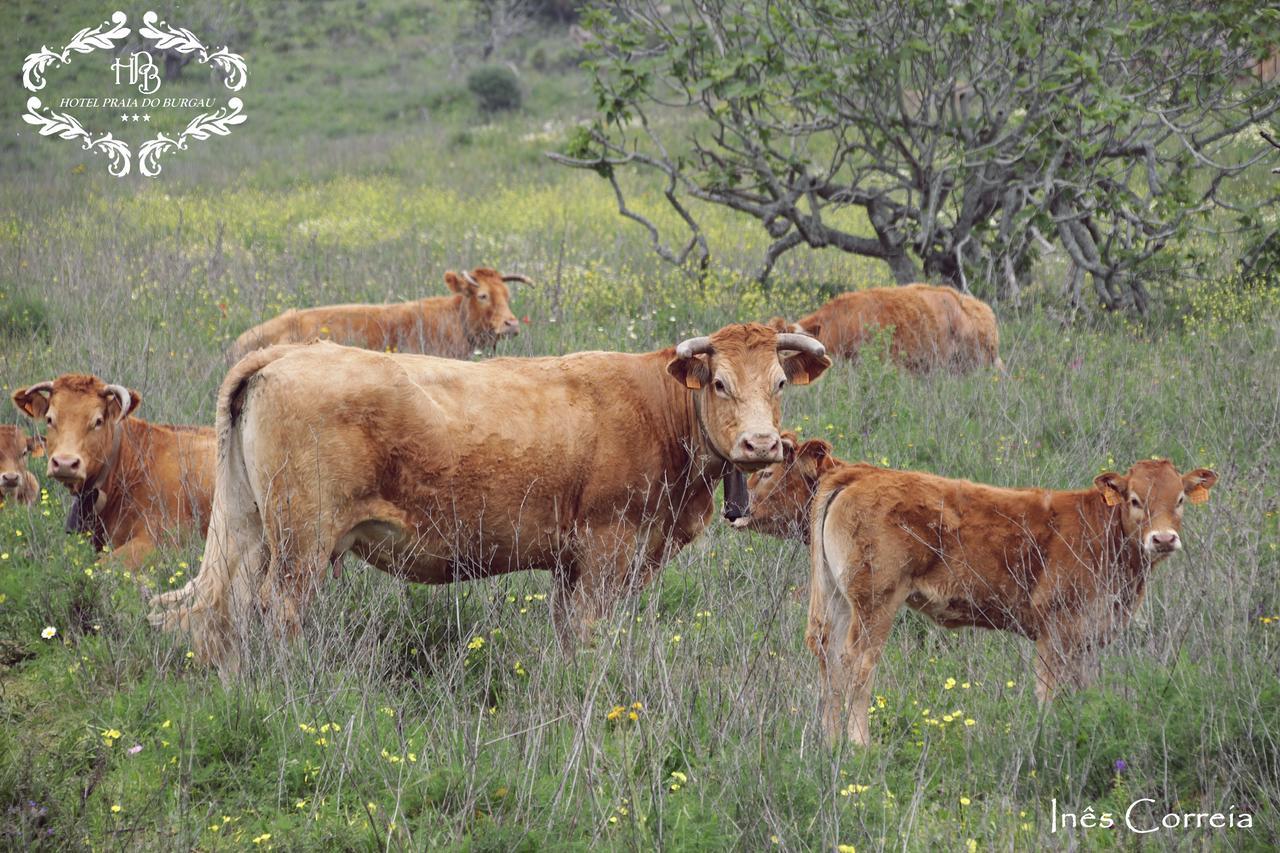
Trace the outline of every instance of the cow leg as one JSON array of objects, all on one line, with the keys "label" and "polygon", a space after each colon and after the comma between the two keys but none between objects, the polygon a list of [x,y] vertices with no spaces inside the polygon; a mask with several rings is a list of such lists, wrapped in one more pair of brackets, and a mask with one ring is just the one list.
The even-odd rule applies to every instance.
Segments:
[{"label": "cow leg", "polygon": [[[850,630],[853,616],[846,600],[838,593],[826,597],[818,630],[811,635],[811,646],[818,657],[821,681],[821,708],[823,729],[829,741],[836,742],[844,726],[847,707],[844,696],[849,677],[841,647]],[[811,619],[811,631],[815,628]]]},{"label": "cow leg", "polygon": [[571,568],[564,568],[553,571],[550,599],[551,617],[561,651],[567,656],[571,656],[577,645],[576,625],[573,620],[573,606],[572,601],[576,580],[576,571]]},{"label": "cow leg", "polygon": [[1037,638],[1035,668],[1037,698],[1041,706],[1047,705],[1054,697],[1063,681],[1070,683],[1075,681],[1076,666],[1066,640],[1056,633],[1048,633]]},{"label": "cow leg", "polygon": [[260,600],[266,605],[272,616],[271,622],[283,640],[292,640],[300,634],[305,611],[316,591],[320,581],[325,575],[330,563],[330,555],[325,548],[322,553],[296,555],[296,548],[278,547],[272,552],[267,572],[260,591]]},{"label": "cow leg", "polygon": [[571,575],[558,577],[553,580],[551,599],[552,617],[561,649],[566,655],[571,655],[579,645],[589,645],[595,623],[608,614],[616,602],[617,595],[609,590],[607,580],[594,573],[575,573]]},{"label": "cow leg", "polygon": [[553,611],[562,648],[570,651],[576,643],[586,644],[590,641],[594,624],[611,613],[621,595],[635,578],[633,567],[637,531],[628,526],[619,524],[602,529],[594,529],[578,535],[577,556],[568,572],[554,588]]},{"label": "cow leg", "polygon": [[848,715],[848,738],[858,745],[869,745],[869,706],[871,701],[874,672],[888,638],[896,614],[906,597],[906,587],[877,594],[862,596],[854,604],[842,655],[846,674],[844,701]]},{"label": "cow leg", "polygon": [[136,573],[143,567],[147,559],[154,551],[156,547],[154,541],[143,534],[130,539],[119,548],[113,550],[104,556],[102,561],[116,563],[131,573]]}]

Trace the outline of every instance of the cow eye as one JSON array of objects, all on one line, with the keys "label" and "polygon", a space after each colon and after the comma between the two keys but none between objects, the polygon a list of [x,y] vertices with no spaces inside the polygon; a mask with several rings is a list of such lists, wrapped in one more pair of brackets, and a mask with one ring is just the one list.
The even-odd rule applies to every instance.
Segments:
[{"label": "cow eye", "polygon": [[1177,505],[1180,506],[1184,503],[1185,494],[1180,494],[1177,500]]},{"label": "cow eye", "polygon": [[776,390],[781,391],[786,384],[786,378],[782,376],[777,382],[776,386]]},{"label": "cow eye", "polygon": [[1141,508],[1141,501],[1136,496],[1132,496],[1130,500],[1131,506],[1136,509]]},{"label": "cow eye", "polygon": [[488,301],[489,297],[488,294],[482,292],[482,293],[478,294],[478,301]]},{"label": "cow eye", "polygon": [[97,429],[101,427],[103,423],[103,417],[100,415],[95,418],[95,419],[92,425],[92,429]]},{"label": "cow eye", "polygon": [[53,427],[54,421],[51,415],[46,415],[46,423],[49,427]]},{"label": "cow eye", "polygon": [[714,380],[713,387],[715,391],[722,394],[726,392],[726,387],[721,379],[718,378]]}]

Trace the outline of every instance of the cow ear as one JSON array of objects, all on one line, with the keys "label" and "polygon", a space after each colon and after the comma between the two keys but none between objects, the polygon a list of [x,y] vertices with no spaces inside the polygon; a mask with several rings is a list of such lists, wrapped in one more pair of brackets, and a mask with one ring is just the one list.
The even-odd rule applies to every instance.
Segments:
[{"label": "cow ear", "polygon": [[811,439],[803,444],[799,449],[799,455],[807,459],[812,460],[818,473],[824,472],[835,466],[835,461],[831,453],[831,445],[823,439]]},{"label": "cow ear", "polygon": [[819,337],[822,327],[822,323],[815,321],[811,321],[806,325],[799,323],[796,324],[797,328],[796,330],[816,338]]},{"label": "cow ear", "polygon": [[447,271],[444,276],[446,284],[450,291],[459,294],[464,294],[467,288],[465,281],[453,271]]},{"label": "cow ear", "polygon": [[667,364],[667,372],[679,382],[689,389],[696,390],[700,389],[710,381],[710,370],[707,357],[703,355],[695,355],[688,358],[675,358]]},{"label": "cow ear", "polygon": [[[141,396],[136,390],[124,388],[118,385],[112,385],[103,393],[106,401],[108,415],[114,420],[120,420],[124,417],[131,416],[136,413],[142,402]],[[118,392],[128,393],[129,403],[127,410],[122,409],[122,400]]]},{"label": "cow ear", "polygon": [[794,460],[797,450],[797,446],[795,434],[790,432],[784,432],[781,436],[781,442],[783,447],[784,459],[788,463]]},{"label": "cow ear", "polygon": [[819,377],[832,363],[826,355],[818,356],[804,352],[796,352],[784,358],[782,364],[789,383],[796,385],[806,385]]},{"label": "cow ear", "polygon": [[44,455],[45,451],[45,443],[43,437],[38,435],[32,435],[27,438],[26,446],[29,453],[32,457],[40,457]]},{"label": "cow ear", "polygon": [[[31,388],[15,390],[12,395],[12,399],[16,407],[30,418],[37,419],[44,416],[48,409],[49,400],[42,390],[35,390],[38,386],[32,386]],[[40,385],[47,387],[47,382]]]},{"label": "cow ear", "polygon": [[1218,475],[1212,470],[1205,468],[1198,468],[1182,476],[1183,484],[1187,499],[1192,503],[1205,503],[1209,497],[1209,491],[1217,481]]},{"label": "cow ear", "polygon": [[1123,476],[1114,472],[1106,472],[1095,477],[1094,483],[1107,506],[1115,506],[1124,502],[1128,489],[1127,479]]},{"label": "cow ear", "polygon": [[774,316],[767,321],[765,325],[779,333],[798,332],[803,333],[803,331],[796,326],[787,322],[785,318],[781,316]]}]

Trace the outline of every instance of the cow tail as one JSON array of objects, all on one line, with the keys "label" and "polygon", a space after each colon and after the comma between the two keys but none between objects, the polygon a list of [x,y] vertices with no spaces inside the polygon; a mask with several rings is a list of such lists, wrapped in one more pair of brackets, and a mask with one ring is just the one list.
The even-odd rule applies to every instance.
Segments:
[{"label": "cow tail", "polygon": [[243,432],[245,407],[249,404],[249,393],[260,370],[284,354],[288,347],[273,347],[252,352],[233,367],[220,387],[215,422],[217,446],[216,483],[204,553],[198,575],[181,589],[155,596],[151,601],[150,622],[163,630],[188,632],[197,657],[227,673],[238,670],[241,640],[265,564],[266,548],[262,521],[250,473],[251,460],[247,459]]},{"label": "cow tail", "polygon": [[[844,488],[840,485],[827,494],[822,502],[821,510],[812,514],[810,536],[811,560],[810,599],[808,620],[806,632],[806,643],[814,654],[821,658],[826,652],[829,627],[826,616],[829,597],[834,593],[831,570],[827,558],[825,546],[825,526],[831,504]],[[815,507],[821,495],[820,490],[813,498]]]}]

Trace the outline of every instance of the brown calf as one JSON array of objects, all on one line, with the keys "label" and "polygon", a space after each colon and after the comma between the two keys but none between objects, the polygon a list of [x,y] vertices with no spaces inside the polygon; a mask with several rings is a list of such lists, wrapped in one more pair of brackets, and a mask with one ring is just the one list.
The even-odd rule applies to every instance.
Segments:
[{"label": "brown calf", "polygon": [[1037,697],[1047,702],[1062,681],[1083,688],[1093,677],[1097,652],[1119,634],[1140,604],[1151,567],[1181,547],[1180,530],[1184,501],[1204,502],[1218,475],[1203,467],[1181,476],[1167,460],[1137,462],[1125,475],[1110,472],[1098,475],[1092,488],[1072,491],[1003,488],[837,460],[824,440],[811,440],[797,446],[790,435],[784,437],[784,461],[750,477],[750,515],[734,525],[798,539],[807,527],[812,569],[807,642],[819,660],[824,686],[824,727],[835,738],[847,714],[847,735],[858,744],[868,744],[868,708],[873,674],[896,614],[905,603],[947,628],[982,627],[1019,633],[1036,642]]},{"label": "brown calf", "polygon": [[944,368],[961,371],[988,365],[1003,367],[998,355],[999,335],[994,313],[986,303],[948,287],[913,284],[897,287],[875,288],[841,294],[797,322],[802,330],[818,338],[830,353],[854,359],[877,329],[893,329],[890,353],[895,362],[917,373]]},{"label": "brown calf", "polygon": [[320,338],[373,350],[419,353],[466,360],[476,350],[493,348],[500,338],[519,335],[519,322],[510,309],[510,294],[506,282],[532,283],[523,275],[503,275],[490,268],[478,268],[470,272],[446,272],[445,281],[453,296],[429,297],[410,302],[383,304],[345,304],[290,310],[243,333],[232,347],[231,356],[235,361],[254,350],[276,344],[305,342]]},{"label": "brown calf", "polygon": [[43,455],[44,445],[39,436],[29,436],[19,426],[3,425],[0,429],[0,505],[11,500],[21,504],[32,504],[40,494],[39,484],[34,474],[27,469],[28,457]]},{"label": "brown calf", "polygon": [[26,416],[46,422],[49,476],[66,486],[76,498],[67,520],[67,531],[92,533],[95,550],[111,545],[114,558],[131,570],[141,567],[150,553],[160,544],[174,541],[178,534],[207,530],[214,480],[215,439],[211,428],[151,424],[133,416],[141,402],[139,393],[88,375],[69,374],[13,392],[14,403]]}]

